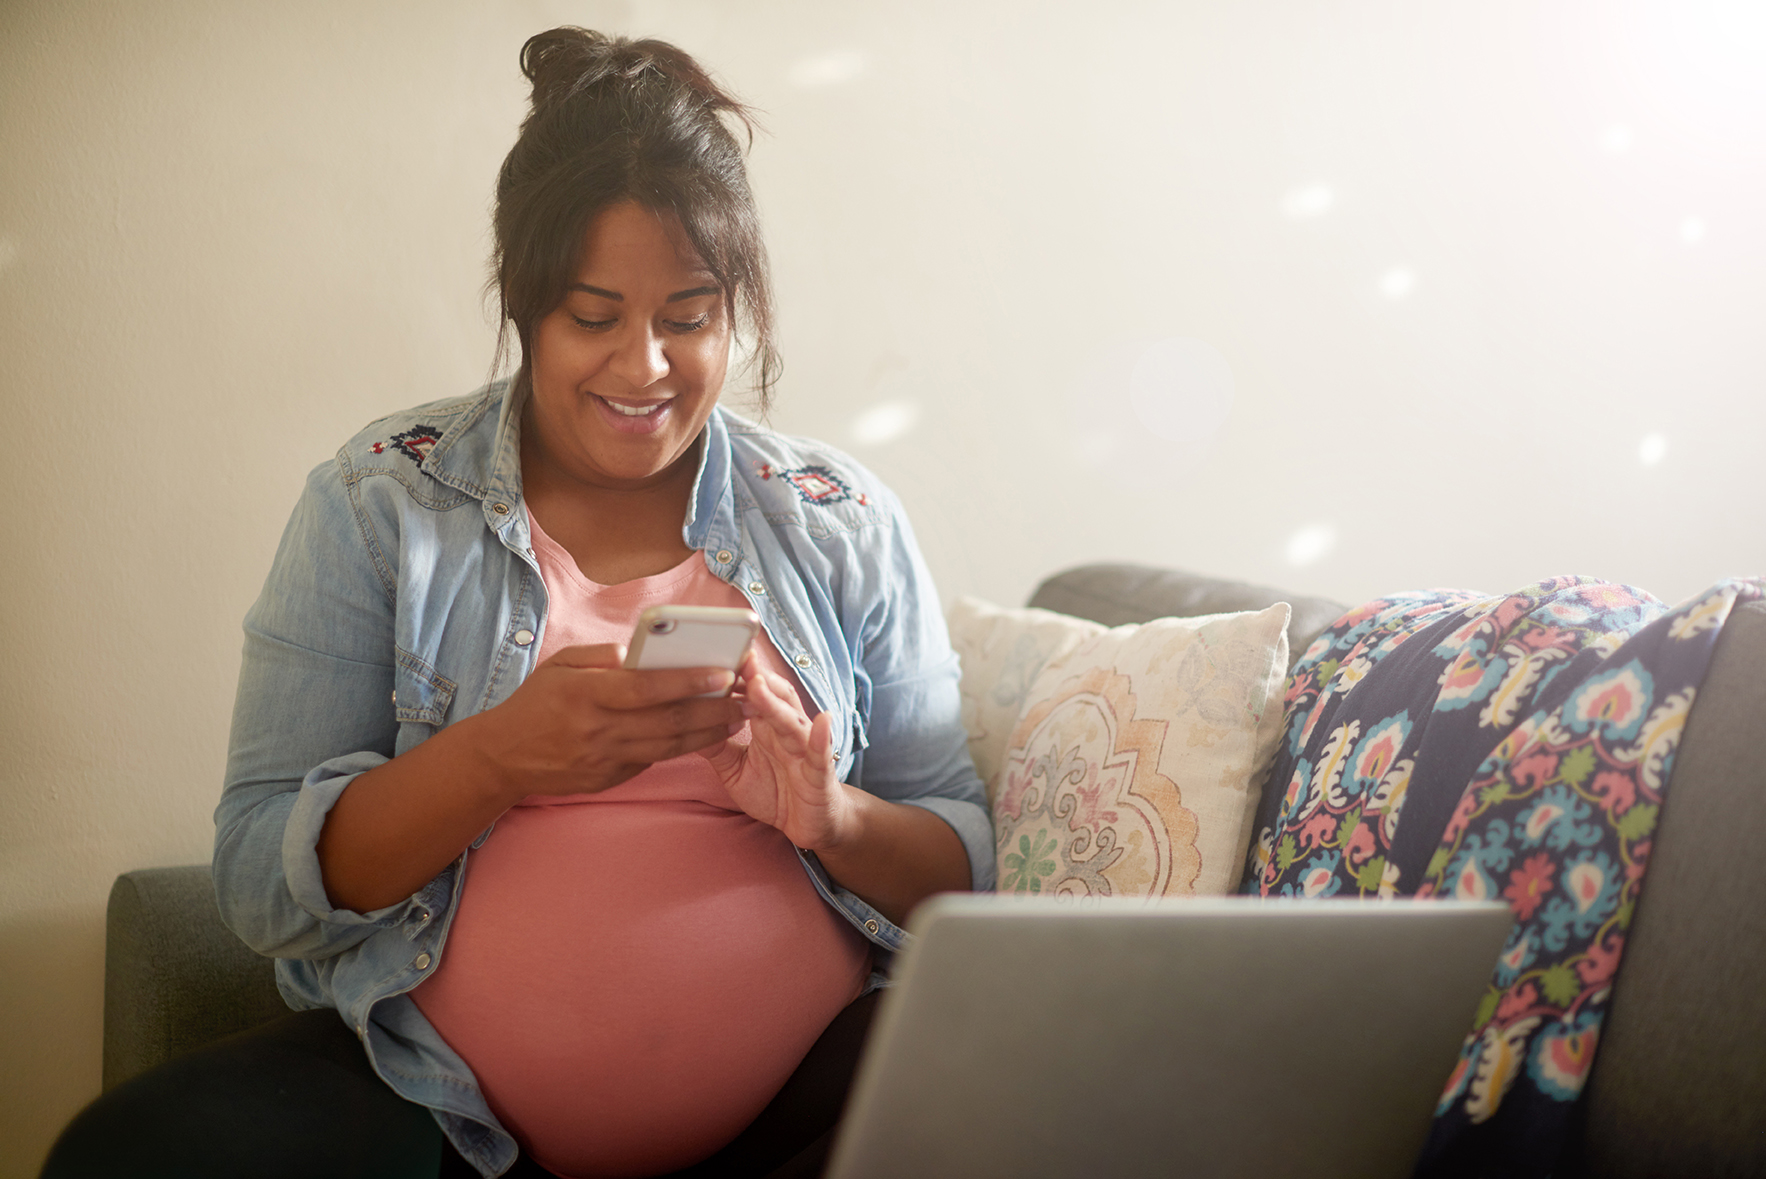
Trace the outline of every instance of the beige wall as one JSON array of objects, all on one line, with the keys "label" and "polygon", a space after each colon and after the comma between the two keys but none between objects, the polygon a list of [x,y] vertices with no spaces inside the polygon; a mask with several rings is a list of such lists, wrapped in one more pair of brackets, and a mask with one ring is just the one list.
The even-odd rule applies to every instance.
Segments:
[{"label": "beige wall", "polygon": [[1603,574],[1678,599],[1723,574],[1766,570],[1766,388],[1759,326],[1766,303],[1766,30],[1749,2],[1398,4],[1375,0],[1142,3],[561,3],[259,3],[10,0],[0,7],[0,465],[0,626],[0,1176],[30,1176],[55,1130],[98,1087],[103,897],[119,870],[207,858],[243,611],[254,595],[303,473],[378,413],[471,388],[486,375],[492,334],[480,299],[490,182],[522,111],[515,53],[525,34],[567,21],[676,38],[768,113],[753,165],[778,269],[787,370],[775,424],[849,445],[903,492],[942,588],[1015,603],[1048,571],[1090,559],[1145,559],[1359,600],[1382,590],[1449,583],[1501,590],[1559,571]]}]

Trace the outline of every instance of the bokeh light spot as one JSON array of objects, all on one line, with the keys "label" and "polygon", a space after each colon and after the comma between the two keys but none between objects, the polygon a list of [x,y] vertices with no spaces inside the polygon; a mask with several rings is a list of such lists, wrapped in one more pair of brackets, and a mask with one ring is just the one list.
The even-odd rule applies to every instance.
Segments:
[{"label": "bokeh light spot", "polygon": [[792,85],[802,88],[819,88],[848,82],[862,75],[868,64],[864,54],[853,50],[839,50],[801,58],[792,64],[787,73],[787,79]]},{"label": "bokeh light spot", "polygon": [[1334,549],[1337,539],[1336,529],[1328,524],[1313,524],[1301,528],[1290,537],[1286,544],[1285,555],[1289,564],[1298,567],[1311,565],[1330,553]]},{"label": "bokeh light spot", "polygon": [[1379,279],[1378,286],[1381,294],[1389,299],[1398,300],[1407,297],[1414,288],[1416,281],[1415,273],[1406,266],[1394,266],[1385,272]]},{"label": "bokeh light spot", "polygon": [[1652,432],[1644,437],[1638,445],[1638,457],[1641,464],[1647,467],[1657,465],[1663,461],[1667,452],[1668,442],[1664,435]]},{"label": "bokeh light spot", "polygon": [[1703,241],[1707,233],[1707,227],[1703,219],[1697,216],[1689,216],[1682,221],[1679,227],[1679,236],[1686,245],[1696,245]]},{"label": "bokeh light spot", "polygon": [[1333,207],[1335,196],[1330,186],[1322,183],[1311,183],[1291,189],[1284,197],[1281,204],[1283,214],[1290,219],[1306,219],[1321,216]]},{"label": "bokeh light spot", "polygon": [[862,446],[879,446],[893,441],[907,434],[919,420],[920,410],[917,404],[909,401],[893,400],[877,404],[860,413],[851,424],[850,434],[853,441]]}]

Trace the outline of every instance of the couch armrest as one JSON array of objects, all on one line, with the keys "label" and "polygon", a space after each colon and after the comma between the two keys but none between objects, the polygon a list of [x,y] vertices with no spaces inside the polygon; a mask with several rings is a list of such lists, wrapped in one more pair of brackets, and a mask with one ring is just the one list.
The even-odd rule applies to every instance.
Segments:
[{"label": "couch armrest", "polygon": [[220,920],[208,864],[182,867],[136,870],[117,877],[107,905],[103,1069],[105,1090],[183,1051],[286,1013],[288,1009],[276,989],[273,962],[248,949]]},{"label": "couch armrest", "polygon": [[1588,1174],[1607,1176],[1766,1175],[1766,936],[1766,601],[1738,605],[1724,629],[1686,725],[1584,1103],[1583,1160]]},{"label": "couch armrest", "polygon": [[1029,605],[1116,626],[1170,616],[1184,617],[1262,609],[1285,600],[1293,610],[1288,630],[1290,668],[1327,626],[1349,608],[1329,600],[1256,585],[1131,564],[1095,564],[1063,571],[1043,581],[1030,599]]}]

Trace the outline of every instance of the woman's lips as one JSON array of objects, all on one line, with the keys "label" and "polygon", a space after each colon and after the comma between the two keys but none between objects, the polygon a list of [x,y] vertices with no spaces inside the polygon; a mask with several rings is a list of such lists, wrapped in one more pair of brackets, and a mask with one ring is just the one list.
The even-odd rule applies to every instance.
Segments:
[{"label": "woman's lips", "polygon": [[646,402],[610,399],[593,394],[588,395],[605,422],[615,431],[633,434],[649,434],[661,429],[671,414],[672,399]]}]

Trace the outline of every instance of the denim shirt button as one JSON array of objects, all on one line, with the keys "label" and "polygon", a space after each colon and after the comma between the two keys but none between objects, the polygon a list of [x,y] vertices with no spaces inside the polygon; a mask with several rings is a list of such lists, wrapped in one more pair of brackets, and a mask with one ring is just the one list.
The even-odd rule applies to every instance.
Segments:
[{"label": "denim shirt button", "polygon": [[716,554],[716,560],[721,564],[729,564],[733,558],[732,552],[727,550],[719,550]]},{"label": "denim shirt button", "polygon": [[764,595],[766,592],[766,588],[762,582],[756,580],[749,583],[748,587],[749,591],[757,595]]},{"label": "denim shirt button", "polygon": [[794,661],[799,668],[808,669],[812,664],[812,658],[806,654],[799,654]]},{"label": "denim shirt button", "polygon": [[397,703],[397,694],[395,689],[391,694],[391,701],[396,707]]},{"label": "denim shirt button", "polygon": [[874,935],[880,932],[880,925],[876,919],[868,919],[865,923],[865,929],[870,933]]},{"label": "denim shirt button", "polygon": [[418,955],[413,964],[417,970],[421,971],[428,968],[432,960],[431,956],[428,952],[423,952]]},{"label": "denim shirt button", "polygon": [[534,641],[535,635],[531,630],[524,628],[517,631],[513,636],[513,640],[516,645],[523,647],[530,645]]},{"label": "denim shirt button", "polygon": [[492,511],[499,515],[505,515],[509,513],[510,509],[508,505],[504,503],[499,502],[492,504]]}]

